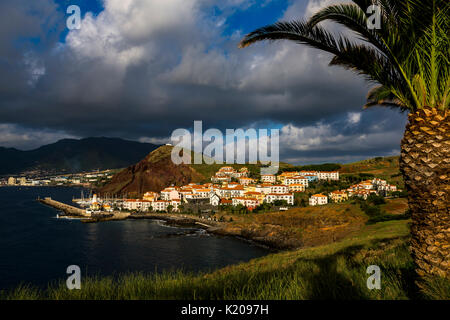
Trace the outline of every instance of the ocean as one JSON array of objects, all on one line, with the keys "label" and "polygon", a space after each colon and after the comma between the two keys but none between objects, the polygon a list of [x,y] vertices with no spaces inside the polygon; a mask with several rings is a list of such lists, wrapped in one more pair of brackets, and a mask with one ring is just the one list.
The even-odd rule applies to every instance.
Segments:
[{"label": "ocean", "polygon": [[268,254],[268,250],[231,237],[220,237],[208,234],[199,229],[166,226],[162,221],[148,220],[127,220],[85,224],[77,220],[57,219],[58,210],[43,205],[36,201],[37,197],[49,197],[72,205],[72,197],[79,197],[82,189],[70,187],[0,187],[0,289],[14,288],[22,283],[45,288],[49,283],[67,279],[66,269],[70,265],[78,265],[81,269],[82,277],[96,275],[103,276],[138,271],[148,273],[182,269],[187,271],[202,272],[214,270],[228,265],[250,260]]}]

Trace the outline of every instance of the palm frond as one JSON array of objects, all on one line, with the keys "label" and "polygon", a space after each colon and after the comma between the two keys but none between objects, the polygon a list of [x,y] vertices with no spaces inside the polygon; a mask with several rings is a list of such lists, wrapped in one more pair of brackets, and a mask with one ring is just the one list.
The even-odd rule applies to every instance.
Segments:
[{"label": "palm frond", "polygon": [[247,35],[239,44],[239,48],[244,48],[256,42],[264,40],[269,40],[273,41],[278,40],[290,40],[301,44],[305,44],[315,48],[323,50],[334,54],[338,54],[340,49],[347,40],[345,37],[337,38],[331,33],[320,27],[314,28],[310,28],[306,22],[302,21],[292,21],[290,22],[279,22],[256,30]]},{"label": "palm frond", "polygon": [[[363,76],[368,80],[382,85],[373,94],[369,94],[366,106],[378,105],[395,107],[414,111],[426,105],[443,109],[449,109],[450,91],[450,38],[448,34],[450,27],[450,1],[446,0],[353,0],[353,4],[342,4],[332,5],[320,10],[307,21],[280,22],[256,30],[245,37],[240,43],[240,47],[245,47],[262,40],[275,40],[286,39],[310,46],[333,54],[330,64],[343,66]],[[337,35],[321,27],[320,22],[331,21],[339,24],[354,32],[365,44],[361,44],[341,35]],[[381,29],[370,29],[367,24],[368,18],[367,8],[372,5],[381,7]]]}]

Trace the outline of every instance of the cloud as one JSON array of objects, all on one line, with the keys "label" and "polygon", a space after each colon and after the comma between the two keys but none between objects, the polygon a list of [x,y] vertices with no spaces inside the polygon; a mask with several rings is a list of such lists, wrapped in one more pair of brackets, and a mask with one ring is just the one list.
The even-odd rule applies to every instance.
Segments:
[{"label": "cloud", "polygon": [[28,150],[33,149],[37,146],[40,145],[53,143],[59,140],[69,138],[79,138],[72,135],[65,134],[64,132],[58,132],[35,129],[36,130],[31,130],[28,128],[23,128],[15,125],[9,124],[0,124],[0,146],[7,147],[13,147],[22,150]]},{"label": "cloud", "polygon": [[360,122],[362,114],[360,113],[362,112],[349,112],[347,116],[347,120],[349,124],[358,124]]},{"label": "cloud", "polygon": [[346,162],[378,156],[399,155],[400,142],[403,132],[397,128],[403,128],[406,123],[406,116],[399,114],[392,114],[388,109],[380,112],[370,110],[363,113],[353,114],[348,117],[325,123],[320,122],[310,126],[298,127],[291,124],[285,125],[281,130],[280,138],[281,154],[284,154],[284,159],[294,163],[329,162]]},{"label": "cloud", "polygon": [[[80,30],[71,30],[62,42],[50,32],[51,27],[63,25],[65,16],[51,0],[36,0],[37,13],[30,14],[26,9],[24,1],[2,1],[22,21],[31,16],[29,23],[11,30],[2,38],[9,46],[1,47],[2,56],[10,53],[8,62],[0,65],[0,118],[2,123],[28,128],[34,135],[37,131],[63,133],[70,136],[117,136],[145,141],[165,141],[176,128],[191,128],[194,120],[202,120],[205,128],[243,128],[256,124],[276,124],[286,130],[286,158],[307,157],[304,152],[313,151],[316,156],[323,150],[321,156],[332,155],[328,146],[336,139],[335,145],[340,145],[339,153],[354,152],[349,137],[357,141],[358,135],[368,134],[367,139],[375,142],[377,133],[384,134],[381,117],[386,115],[385,111],[373,111],[368,118],[361,112],[368,86],[359,78],[350,72],[336,67],[328,67],[329,55],[313,49],[287,42],[257,44],[245,50],[236,49],[243,32],[237,24],[229,36],[228,21],[237,12],[249,11],[262,4],[255,1],[233,0],[224,1],[202,0],[104,0],[104,11],[96,15],[85,13]],[[308,16],[327,1],[291,1],[284,11],[284,18]],[[23,35],[30,37],[41,36],[45,45],[16,48],[10,44]],[[53,23],[37,25],[35,14]],[[393,149],[390,145],[385,148],[377,147],[380,152]],[[396,131],[400,137],[401,126],[395,124]],[[295,146],[295,138],[304,139]],[[366,128],[371,128],[372,133],[365,133]],[[338,121],[342,128],[334,127]]]}]

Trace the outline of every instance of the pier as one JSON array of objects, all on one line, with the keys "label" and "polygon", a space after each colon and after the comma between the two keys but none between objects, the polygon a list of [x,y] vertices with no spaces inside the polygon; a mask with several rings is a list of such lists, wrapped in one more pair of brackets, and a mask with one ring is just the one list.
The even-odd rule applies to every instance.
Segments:
[{"label": "pier", "polygon": [[46,205],[50,206],[54,208],[62,211],[66,214],[70,216],[81,216],[86,217],[90,216],[86,213],[86,210],[71,206],[61,202],[54,200],[53,200],[49,197],[47,197],[43,199],[38,199],[38,201]]}]

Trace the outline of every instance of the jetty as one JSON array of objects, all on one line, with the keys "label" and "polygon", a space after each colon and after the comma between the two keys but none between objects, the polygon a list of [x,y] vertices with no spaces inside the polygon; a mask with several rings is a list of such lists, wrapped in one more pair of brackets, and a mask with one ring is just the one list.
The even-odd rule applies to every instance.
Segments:
[{"label": "jetty", "polygon": [[86,217],[91,216],[85,212],[87,211],[73,206],[68,205],[64,203],[51,199],[51,197],[47,197],[43,199],[36,199],[40,202],[44,204],[64,212],[66,215],[71,216],[79,216]]}]

